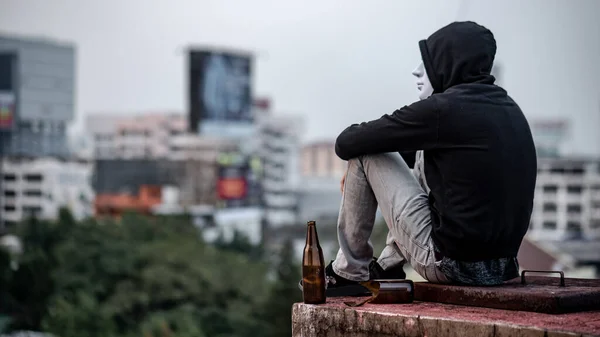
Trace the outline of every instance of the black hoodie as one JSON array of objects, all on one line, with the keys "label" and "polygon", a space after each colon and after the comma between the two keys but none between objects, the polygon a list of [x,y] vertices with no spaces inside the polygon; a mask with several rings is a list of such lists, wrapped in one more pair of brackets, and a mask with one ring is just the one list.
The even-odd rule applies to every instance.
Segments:
[{"label": "black hoodie", "polygon": [[496,51],[495,39],[489,30],[473,22],[455,22],[439,30],[419,43],[423,62],[435,93],[427,99],[411,104],[373,121],[350,126],[338,136],[335,147],[337,155],[345,160],[368,154],[424,150],[425,175],[431,191],[429,197],[432,214],[432,239],[443,256],[460,261],[479,261],[516,256],[523,237],[527,230],[532,210],[537,167],[536,153],[529,125],[520,108],[508,95],[506,91],[494,84],[495,78],[490,74]]}]

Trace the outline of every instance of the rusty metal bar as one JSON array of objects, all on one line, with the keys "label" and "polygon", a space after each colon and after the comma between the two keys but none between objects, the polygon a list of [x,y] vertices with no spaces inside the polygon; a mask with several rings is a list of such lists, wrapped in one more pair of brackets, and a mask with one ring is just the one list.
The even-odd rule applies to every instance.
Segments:
[{"label": "rusty metal bar", "polygon": [[526,273],[559,273],[560,275],[560,287],[565,287],[565,282],[564,275],[563,271],[553,271],[535,270],[523,270],[521,274],[521,283],[522,285],[526,285],[526,281],[525,276]]}]

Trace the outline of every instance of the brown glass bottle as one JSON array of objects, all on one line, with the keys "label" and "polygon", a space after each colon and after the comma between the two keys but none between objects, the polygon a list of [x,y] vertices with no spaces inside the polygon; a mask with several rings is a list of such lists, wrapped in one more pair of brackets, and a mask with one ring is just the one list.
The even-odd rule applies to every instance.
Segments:
[{"label": "brown glass bottle", "polygon": [[325,281],[325,268],[322,248],[319,243],[315,221],[309,221],[307,224],[307,229],[306,244],[304,249],[302,265],[303,295],[303,302],[309,304],[321,304],[326,302],[325,290],[326,286]]}]

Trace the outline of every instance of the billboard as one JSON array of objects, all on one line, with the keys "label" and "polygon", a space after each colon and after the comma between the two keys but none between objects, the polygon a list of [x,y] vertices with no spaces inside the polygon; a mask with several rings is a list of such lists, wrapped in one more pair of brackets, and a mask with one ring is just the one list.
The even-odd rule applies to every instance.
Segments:
[{"label": "billboard", "polygon": [[0,130],[8,130],[12,129],[13,125],[15,108],[15,95],[11,92],[6,92],[0,91]]},{"label": "billboard", "polygon": [[210,50],[189,50],[189,124],[192,132],[223,136],[234,136],[251,128],[253,120],[252,107],[252,57],[248,54]]},{"label": "billboard", "polygon": [[229,208],[255,206],[260,205],[261,201],[261,164],[258,157],[246,155],[239,152],[225,152],[220,154],[217,160],[218,170],[217,184],[216,189],[219,208]]}]

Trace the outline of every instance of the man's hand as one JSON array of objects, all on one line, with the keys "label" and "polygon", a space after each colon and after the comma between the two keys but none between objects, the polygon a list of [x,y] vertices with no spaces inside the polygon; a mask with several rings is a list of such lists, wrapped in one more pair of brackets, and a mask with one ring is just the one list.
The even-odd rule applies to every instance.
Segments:
[{"label": "man's hand", "polygon": [[345,178],[346,180],[347,171],[346,171],[343,176],[340,183],[340,187],[342,194],[344,190]]}]

